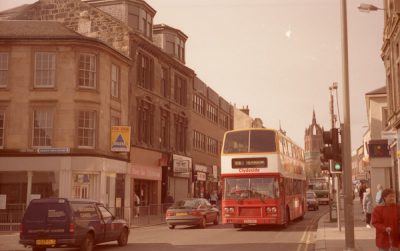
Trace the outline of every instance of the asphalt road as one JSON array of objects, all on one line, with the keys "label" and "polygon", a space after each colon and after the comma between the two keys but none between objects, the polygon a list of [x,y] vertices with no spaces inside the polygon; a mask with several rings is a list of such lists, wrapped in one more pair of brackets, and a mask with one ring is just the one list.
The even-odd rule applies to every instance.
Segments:
[{"label": "asphalt road", "polygon": [[[104,251],[152,251],[156,250],[165,251],[181,250],[190,251],[219,251],[223,250],[236,251],[263,251],[267,250],[290,251],[309,251],[314,250],[313,238],[316,230],[319,218],[328,211],[328,206],[320,206],[320,210],[307,212],[303,220],[298,220],[293,222],[286,228],[271,226],[248,226],[241,229],[236,229],[231,225],[209,225],[204,229],[199,229],[195,227],[177,226],[174,230],[170,230],[165,224],[161,225],[131,229],[128,246],[120,247],[114,242],[98,245],[95,250]],[[0,234],[0,251],[10,251],[31,250],[18,244],[18,234]],[[47,249],[50,251],[71,251],[77,249]]]}]

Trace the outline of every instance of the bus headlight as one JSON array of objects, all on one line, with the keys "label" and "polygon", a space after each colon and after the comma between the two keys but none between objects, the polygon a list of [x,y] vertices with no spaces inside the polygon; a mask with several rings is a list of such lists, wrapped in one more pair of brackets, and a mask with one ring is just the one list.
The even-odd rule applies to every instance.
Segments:
[{"label": "bus headlight", "polygon": [[268,207],[267,206],[266,211],[268,214],[273,213],[273,214],[277,213],[277,208],[275,207]]},{"label": "bus headlight", "polygon": [[227,208],[224,208],[225,213],[233,213],[235,211],[234,208],[230,207],[225,207]]}]

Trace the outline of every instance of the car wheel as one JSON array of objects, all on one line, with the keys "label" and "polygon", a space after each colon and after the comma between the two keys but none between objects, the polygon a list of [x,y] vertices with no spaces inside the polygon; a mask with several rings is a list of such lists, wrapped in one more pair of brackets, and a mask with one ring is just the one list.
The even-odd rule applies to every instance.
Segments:
[{"label": "car wheel", "polygon": [[168,225],[169,229],[174,229],[175,227],[175,225]]},{"label": "car wheel", "polygon": [[206,226],[206,219],[207,218],[203,217],[201,222],[199,226],[201,228],[205,228]]},{"label": "car wheel", "polygon": [[218,225],[219,223],[219,216],[217,213],[215,220],[213,222],[214,225]]},{"label": "car wheel", "polygon": [[240,224],[233,224],[233,227],[236,228],[241,228],[243,226]]},{"label": "car wheel", "polygon": [[82,243],[80,249],[82,251],[93,251],[94,247],[94,239],[92,234],[88,233]]},{"label": "car wheel", "polygon": [[121,246],[126,246],[128,242],[128,230],[125,228],[124,228],[121,233],[117,241],[118,241],[118,245]]},{"label": "car wheel", "polygon": [[46,248],[40,247],[32,247],[32,251],[46,251]]}]

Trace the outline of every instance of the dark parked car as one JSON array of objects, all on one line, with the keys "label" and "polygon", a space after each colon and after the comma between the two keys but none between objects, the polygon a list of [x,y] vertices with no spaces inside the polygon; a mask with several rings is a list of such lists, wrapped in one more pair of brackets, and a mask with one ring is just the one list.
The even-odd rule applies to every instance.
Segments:
[{"label": "dark parked car", "polygon": [[97,243],[100,243],[117,240],[120,246],[125,246],[128,240],[129,230],[128,226],[125,220],[117,219],[99,202],[86,200],[71,200],[63,198],[51,198],[47,199],[35,199],[31,201],[22,219],[19,244],[32,247],[32,251],[44,251],[48,248],[71,247],[79,247],[83,251],[91,251]]},{"label": "dark parked car", "polygon": [[306,194],[307,206],[310,211],[311,207],[313,210],[318,210],[319,208],[319,204],[317,196],[315,192],[307,192]]},{"label": "dark parked car", "polygon": [[211,205],[206,199],[200,198],[195,198],[193,199],[189,199],[181,200],[176,202],[170,207],[168,209],[166,213],[166,221],[170,229],[174,229],[176,225],[196,225],[202,228],[205,228],[207,223],[211,222],[217,225],[219,222],[219,211],[217,207]]}]

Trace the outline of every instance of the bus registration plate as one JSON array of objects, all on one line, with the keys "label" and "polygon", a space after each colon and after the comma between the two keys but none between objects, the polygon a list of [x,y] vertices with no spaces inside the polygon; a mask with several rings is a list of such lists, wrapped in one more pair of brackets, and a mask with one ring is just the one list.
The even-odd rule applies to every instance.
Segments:
[{"label": "bus registration plate", "polygon": [[247,224],[256,224],[257,222],[257,220],[244,220],[243,222]]}]

